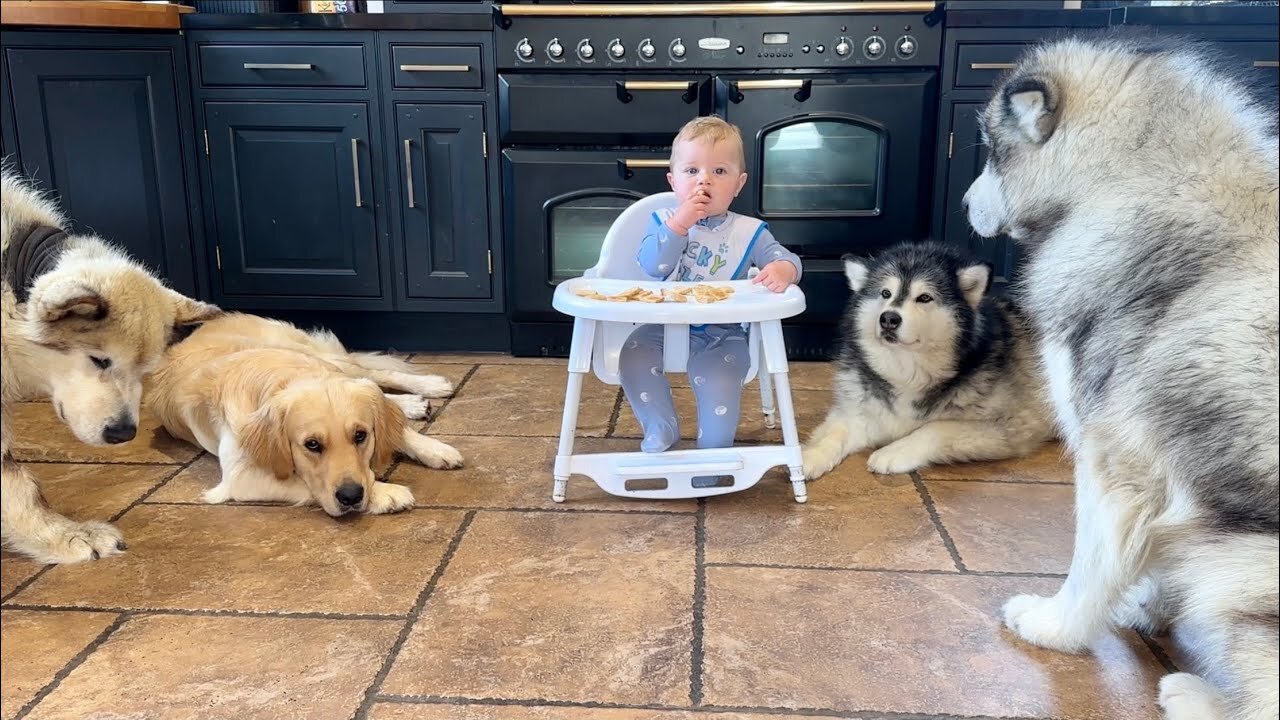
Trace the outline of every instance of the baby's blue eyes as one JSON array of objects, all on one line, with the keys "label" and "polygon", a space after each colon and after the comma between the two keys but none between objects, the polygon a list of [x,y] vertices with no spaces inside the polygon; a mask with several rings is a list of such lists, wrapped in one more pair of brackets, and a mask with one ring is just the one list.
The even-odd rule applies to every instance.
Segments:
[{"label": "baby's blue eyes", "polygon": [[[723,176],[727,174],[727,170],[723,168],[716,168],[713,172],[717,175]],[[684,172],[689,175],[697,174],[698,170],[695,168],[686,168]]]}]

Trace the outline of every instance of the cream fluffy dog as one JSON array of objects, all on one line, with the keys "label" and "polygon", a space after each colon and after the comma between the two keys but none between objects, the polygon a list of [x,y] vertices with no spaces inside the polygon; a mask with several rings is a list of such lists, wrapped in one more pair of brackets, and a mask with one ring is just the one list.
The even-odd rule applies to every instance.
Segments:
[{"label": "cream fluffy dog", "polygon": [[[408,363],[383,355],[347,352],[332,334],[322,331],[304,332],[288,323],[232,312],[200,327],[166,353],[164,362],[149,379],[147,403],[171,434],[193,443],[218,456],[222,472],[220,484],[205,493],[206,502],[247,501],[284,501],[298,504],[317,503],[332,517],[350,512],[385,513],[411,508],[414,499],[408,488],[376,480],[376,470],[386,467],[397,450],[431,468],[457,468],[463,463],[459,451],[406,427],[406,414],[423,418],[429,406],[425,397],[445,397],[453,392],[450,383],[440,376],[416,374]],[[379,386],[408,391],[415,395],[387,396]]]}]

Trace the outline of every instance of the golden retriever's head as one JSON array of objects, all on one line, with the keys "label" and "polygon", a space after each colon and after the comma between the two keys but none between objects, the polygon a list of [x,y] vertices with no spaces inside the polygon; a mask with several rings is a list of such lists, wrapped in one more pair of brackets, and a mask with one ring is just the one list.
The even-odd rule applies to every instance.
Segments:
[{"label": "golden retriever's head", "polygon": [[158,365],[167,346],[174,338],[178,327],[204,321],[221,312],[217,307],[185,297],[162,284],[145,269],[106,243],[91,237],[71,238],[55,268],[34,281],[21,321],[23,335],[41,351],[35,362],[58,415],[80,441],[93,445],[123,443],[135,437],[144,376]]},{"label": "golden retriever's head", "polygon": [[369,379],[331,378],[296,381],[258,409],[241,438],[242,447],[260,466],[268,468],[282,481],[294,473],[307,485],[315,499],[328,514],[335,517],[351,512],[362,512],[366,507],[376,472],[388,466],[401,443],[406,419],[400,408],[386,398],[381,389]]}]

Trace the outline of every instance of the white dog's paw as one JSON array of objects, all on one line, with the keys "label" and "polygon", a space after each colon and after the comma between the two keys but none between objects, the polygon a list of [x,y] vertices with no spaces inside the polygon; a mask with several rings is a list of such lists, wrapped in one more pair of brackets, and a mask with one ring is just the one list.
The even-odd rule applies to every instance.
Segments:
[{"label": "white dog's paw", "polygon": [[396,394],[386,396],[399,407],[407,419],[412,420],[416,420],[425,419],[429,417],[431,405],[429,400],[418,395]]},{"label": "white dog's paw", "polygon": [[819,444],[802,446],[802,467],[805,480],[815,480],[828,472],[836,466],[840,460],[827,446]]},{"label": "white dog's paw", "polygon": [[221,504],[232,500],[229,488],[220,484],[203,492],[201,497],[204,502],[210,504]]},{"label": "white dog's paw", "polygon": [[1074,653],[1086,649],[1089,640],[1077,637],[1064,626],[1063,613],[1056,598],[1048,598],[1032,595],[1019,595],[1008,600],[1004,606],[1004,621],[1006,626],[1026,641],[1035,645],[1064,652]]},{"label": "white dog's paw", "polygon": [[43,547],[37,548],[33,555],[41,562],[49,564],[68,564],[94,560],[120,554],[127,548],[121,532],[109,523],[95,521],[83,522],[68,521],[64,524],[60,524],[50,529]]},{"label": "white dog's paw", "polygon": [[429,398],[446,398],[452,396],[454,389],[452,383],[442,376],[436,375],[420,375],[414,377],[408,388],[414,393]]},{"label": "white dog's paw", "polygon": [[868,459],[867,467],[871,472],[879,474],[893,474],[908,473],[928,464],[928,458],[906,441],[899,440],[872,453]]},{"label": "white dog's paw", "polygon": [[1158,703],[1163,710],[1166,720],[1220,720],[1225,717],[1222,707],[1220,693],[1200,677],[1189,673],[1174,673],[1163,677],[1159,684]]},{"label": "white dog's paw", "polygon": [[1129,589],[1117,606],[1113,614],[1113,621],[1117,626],[1132,629],[1149,635],[1161,633],[1167,629],[1167,618],[1163,617],[1163,612],[1158,594],[1160,590],[1159,586],[1149,579],[1145,579]]},{"label": "white dog's paw", "polygon": [[437,469],[454,469],[462,467],[464,461],[461,453],[456,448],[434,439],[423,436],[421,456],[421,461],[429,467]]},{"label": "white dog's paw", "polygon": [[414,497],[411,491],[405,486],[379,481],[375,481],[371,487],[369,500],[366,509],[367,514],[383,514],[397,512],[411,508],[414,502]]}]

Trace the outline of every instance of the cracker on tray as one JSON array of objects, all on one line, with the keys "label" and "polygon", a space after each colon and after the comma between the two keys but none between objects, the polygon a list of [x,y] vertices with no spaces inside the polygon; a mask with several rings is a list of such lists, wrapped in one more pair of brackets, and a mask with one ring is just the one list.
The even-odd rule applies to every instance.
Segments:
[{"label": "cracker on tray", "polygon": [[664,288],[660,293],[636,286],[612,295],[607,295],[587,287],[580,287],[573,290],[576,295],[589,299],[613,302],[640,302],[651,303],[674,302],[686,302],[711,303],[723,301],[733,294],[733,287],[695,284],[672,288]]}]

